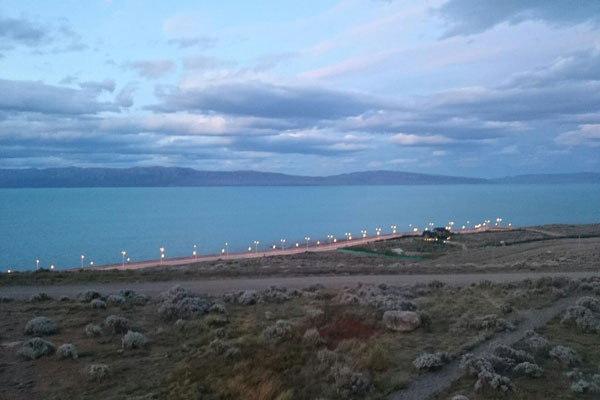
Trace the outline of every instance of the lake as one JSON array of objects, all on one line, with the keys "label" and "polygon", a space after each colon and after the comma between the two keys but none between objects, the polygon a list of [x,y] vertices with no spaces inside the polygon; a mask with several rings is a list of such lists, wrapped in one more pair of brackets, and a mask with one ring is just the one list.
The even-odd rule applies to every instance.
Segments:
[{"label": "lake", "polygon": [[83,253],[86,265],[93,260],[96,265],[120,262],[123,248],[132,261],[160,258],[159,247],[164,246],[167,258],[191,255],[195,243],[199,254],[220,252],[227,241],[229,251],[243,251],[259,239],[261,249],[279,243],[283,237],[288,245],[303,241],[305,236],[324,241],[329,233],[343,239],[345,231],[357,238],[363,228],[372,236],[376,227],[381,227],[383,233],[390,232],[390,225],[396,225],[399,231],[409,231],[409,223],[421,229],[430,221],[441,227],[454,220],[456,228],[470,220],[472,225],[485,219],[503,218],[503,224],[510,222],[515,226],[554,223],[587,223],[600,222],[600,185],[588,184],[556,185],[495,185],[362,186],[258,187],[102,188],[54,189],[0,189],[0,271],[34,269],[36,257],[40,259],[40,266],[45,267],[55,263],[56,268],[78,267]]}]

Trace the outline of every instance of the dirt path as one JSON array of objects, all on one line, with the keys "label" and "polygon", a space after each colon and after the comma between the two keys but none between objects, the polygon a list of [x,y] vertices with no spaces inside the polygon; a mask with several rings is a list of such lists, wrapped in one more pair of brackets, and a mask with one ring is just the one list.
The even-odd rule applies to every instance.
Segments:
[{"label": "dirt path", "polygon": [[419,283],[427,283],[435,280],[450,284],[463,285],[486,280],[494,282],[515,282],[530,278],[535,279],[548,276],[564,276],[572,278],[580,278],[600,275],[600,272],[583,271],[585,272],[542,272],[457,274],[387,275],[344,275],[250,278],[212,279],[180,281],[145,282],[119,282],[82,284],[19,286],[10,286],[0,287],[0,295],[20,299],[27,299],[32,295],[40,292],[44,292],[54,297],[63,295],[72,296],[86,289],[92,289],[105,293],[114,293],[124,289],[132,289],[150,295],[155,295],[167,290],[173,286],[180,285],[198,293],[217,295],[230,291],[239,290],[258,290],[265,289],[272,285],[285,286],[289,288],[303,288],[315,283],[321,283],[327,287],[336,288],[355,285],[359,282],[376,284],[381,283],[392,285],[413,285]]},{"label": "dirt path", "polygon": [[[522,320],[515,331],[498,334],[480,344],[469,352],[475,355],[481,355],[485,353],[489,353],[496,344],[512,345],[524,337],[525,331],[546,325],[552,319],[563,311],[569,306],[574,304],[581,295],[574,295],[554,302],[551,305],[540,310],[530,310],[519,312],[518,317]],[[459,357],[439,370],[427,373],[412,381],[405,390],[393,394],[388,397],[389,400],[422,399],[430,399],[447,387],[455,381],[463,376],[463,371],[459,368],[460,361]]]}]

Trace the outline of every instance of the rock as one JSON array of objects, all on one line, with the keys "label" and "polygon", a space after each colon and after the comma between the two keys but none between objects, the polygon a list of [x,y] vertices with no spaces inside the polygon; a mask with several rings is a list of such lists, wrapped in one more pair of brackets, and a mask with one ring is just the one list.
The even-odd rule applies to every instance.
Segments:
[{"label": "rock", "polygon": [[40,316],[32,319],[26,324],[24,332],[29,335],[50,335],[55,334],[59,332],[59,328],[57,323],[44,316]]},{"label": "rock", "polygon": [[104,364],[92,364],[88,366],[87,371],[93,380],[104,380],[108,378],[111,372],[111,368],[108,365]]},{"label": "rock", "polygon": [[58,359],[77,359],[78,357],[77,349],[76,349],[75,345],[71,344],[64,344],[62,345],[57,348],[56,353]]},{"label": "rock", "polygon": [[26,341],[20,351],[20,354],[27,359],[32,360],[40,358],[47,355],[51,355],[55,350],[56,348],[54,344],[50,342],[38,337],[34,337]]},{"label": "rock", "polygon": [[146,346],[148,341],[146,337],[141,333],[129,330],[122,338],[122,348],[127,349],[137,349],[142,348]]},{"label": "rock", "polygon": [[396,311],[386,311],[383,315],[383,322],[387,328],[394,331],[403,332],[408,332],[413,331],[418,328],[421,324],[420,316],[416,312],[395,310]]}]

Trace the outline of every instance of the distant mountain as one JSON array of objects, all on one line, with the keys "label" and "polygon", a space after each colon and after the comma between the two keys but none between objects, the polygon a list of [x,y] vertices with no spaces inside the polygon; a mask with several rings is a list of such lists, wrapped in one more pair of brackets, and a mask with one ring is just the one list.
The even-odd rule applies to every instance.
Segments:
[{"label": "distant mountain", "polygon": [[186,168],[158,167],[136,167],[132,168],[61,168],[39,169],[0,169],[0,188],[66,187],[148,187],[203,186],[289,186],[312,185],[363,185],[472,184],[499,183],[579,183],[583,182],[600,183],[600,174],[590,173],[546,175],[523,175],[490,180],[488,179],[460,177],[391,171],[367,171],[319,177],[290,175],[277,173],[250,171],[203,171]]},{"label": "distant mountain", "polygon": [[600,173],[582,172],[584,173],[553,174],[534,174],[510,176],[491,180],[492,182],[497,183],[529,184],[557,184],[580,183],[600,183]]}]

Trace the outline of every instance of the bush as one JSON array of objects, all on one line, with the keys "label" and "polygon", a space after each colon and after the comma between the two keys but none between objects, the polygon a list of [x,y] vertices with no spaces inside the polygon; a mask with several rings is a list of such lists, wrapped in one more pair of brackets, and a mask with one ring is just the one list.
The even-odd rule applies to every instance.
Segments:
[{"label": "bush", "polygon": [[112,305],[122,305],[126,303],[126,299],[124,296],[117,294],[112,294],[108,296],[106,300],[107,304]]},{"label": "bush", "polygon": [[123,333],[127,332],[130,328],[130,324],[129,320],[123,317],[114,315],[109,315],[105,320],[105,324],[112,329],[114,334]]},{"label": "bush", "polygon": [[600,312],[600,300],[597,298],[589,296],[584,296],[586,297],[579,298],[576,303],[578,307],[579,306],[584,307],[594,312]]},{"label": "bush", "polygon": [[102,297],[100,293],[94,290],[87,290],[83,292],[82,292],[77,295],[77,299],[82,302],[89,302],[95,299],[101,298]]},{"label": "bush", "polygon": [[31,302],[39,302],[48,301],[52,299],[50,296],[43,292],[41,292],[31,296],[29,300]]},{"label": "bush", "polygon": [[44,316],[40,316],[32,319],[26,324],[24,332],[29,335],[50,335],[55,334],[59,332],[59,328],[57,323]]},{"label": "bush", "polygon": [[50,342],[38,337],[34,337],[26,341],[20,351],[20,354],[27,359],[32,360],[37,359],[50,354],[54,353],[56,346]]},{"label": "bush", "polygon": [[72,344],[64,344],[60,346],[57,348],[56,353],[58,359],[77,359],[78,355],[76,347]]},{"label": "bush", "polygon": [[588,330],[595,330],[598,326],[598,321],[590,310],[589,308],[580,305],[576,305],[568,308],[565,313],[561,321],[561,324],[576,326],[578,328],[585,331]]},{"label": "bush", "polygon": [[431,370],[436,369],[441,367],[449,361],[448,354],[443,352],[436,353],[424,353],[417,357],[413,362],[416,369],[421,370]]},{"label": "bush", "polygon": [[137,349],[142,348],[146,346],[148,342],[147,338],[141,333],[129,330],[122,339],[122,347],[126,349]]},{"label": "bush", "polygon": [[272,342],[279,342],[285,339],[290,339],[292,336],[292,325],[289,321],[281,320],[277,320],[274,324],[266,328],[263,332],[263,336],[267,339]]},{"label": "bush", "polygon": [[307,330],[306,329],[305,335],[304,333],[303,339],[306,343],[312,346],[317,346],[323,343],[324,343],[324,341],[316,328],[311,328]]},{"label": "bush", "polygon": [[518,364],[513,368],[513,372],[518,374],[522,374],[533,377],[541,377],[543,374],[543,369],[538,366],[537,364],[529,362],[523,362]]},{"label": "bush", "polygon": [[332,367],[332,374],[334,379],[337,392],[345,398],[350,398],[363,397],[368,392],[370,384],[368,379],[364,375],[353,370],[348,366],[344,364],[337,364]]},{"label": "bush", "polygon": [[142,305],[146,304],[149,300],[149,296],[148,296],[144,294],[138,293],[133,290],[129,289],[125,289],[127,290],[122,290],[118,293],[122,296],[128,301],[132,304],[138,305]]},{"label": "bush", "polygon": [[199,317],[205,314],[208,310],[211,304],[208,300],[195,295],[180,286],[176,286],[161,294],[161,304],[159,305],[158,312],[161,318],[168,320],[185,319],[190,319]]},{"label": "bush", "polygon": [[102,335],[103,333],[101,327],[92,323],[88,324],[87,324],[85,328],[85,332],[88,337],[97,337]]},{"label": "bush", "polygon": [[111,369],[108,365],[104,364],[90,364],[87,369],[88,373],[94,381],[95,380],[103,380],[109,377],[110,373],[111,373]]},{"label": "bush", "polygon": [[227,312],[225,305],[219,303],[215,303],[210,307],[208,311],[213,313],[217,313],[226,314]]},{"label": "bush", "polygon": [[231,358],[239,354],[240,350],[236,347],[225,341],[218,338],[213,340],[207,345],[206,350],[209,353],[221,356],[225,358]]},{"label": "bush", "polygon": [[90,304],[91,308],[96,309],[106,309],[107,306],[105,301],[104,301],[100,299],[95,299],[90,302]]},{"label": "bush", "polygon": [[553,358],[559,361],[561,365],[565,368],[571,367],[576,365],[580,363],[581,359],[574,350],[568,347],[559,345],[550,350],[549,355]]},{"label": "bush", "polygon": [[530,351],[534,354],[538,356],[547,356],[551,348],[551,345],[549,341],[532,330],[530,330],[525,333],[525,337],[523,341],[523,344],[526,349]]},{"label": "bush", "polygon": [[70,301],[70,297],[65,295],[64,295],[59,298],[60,303],[61,302],[66,302]]}]

